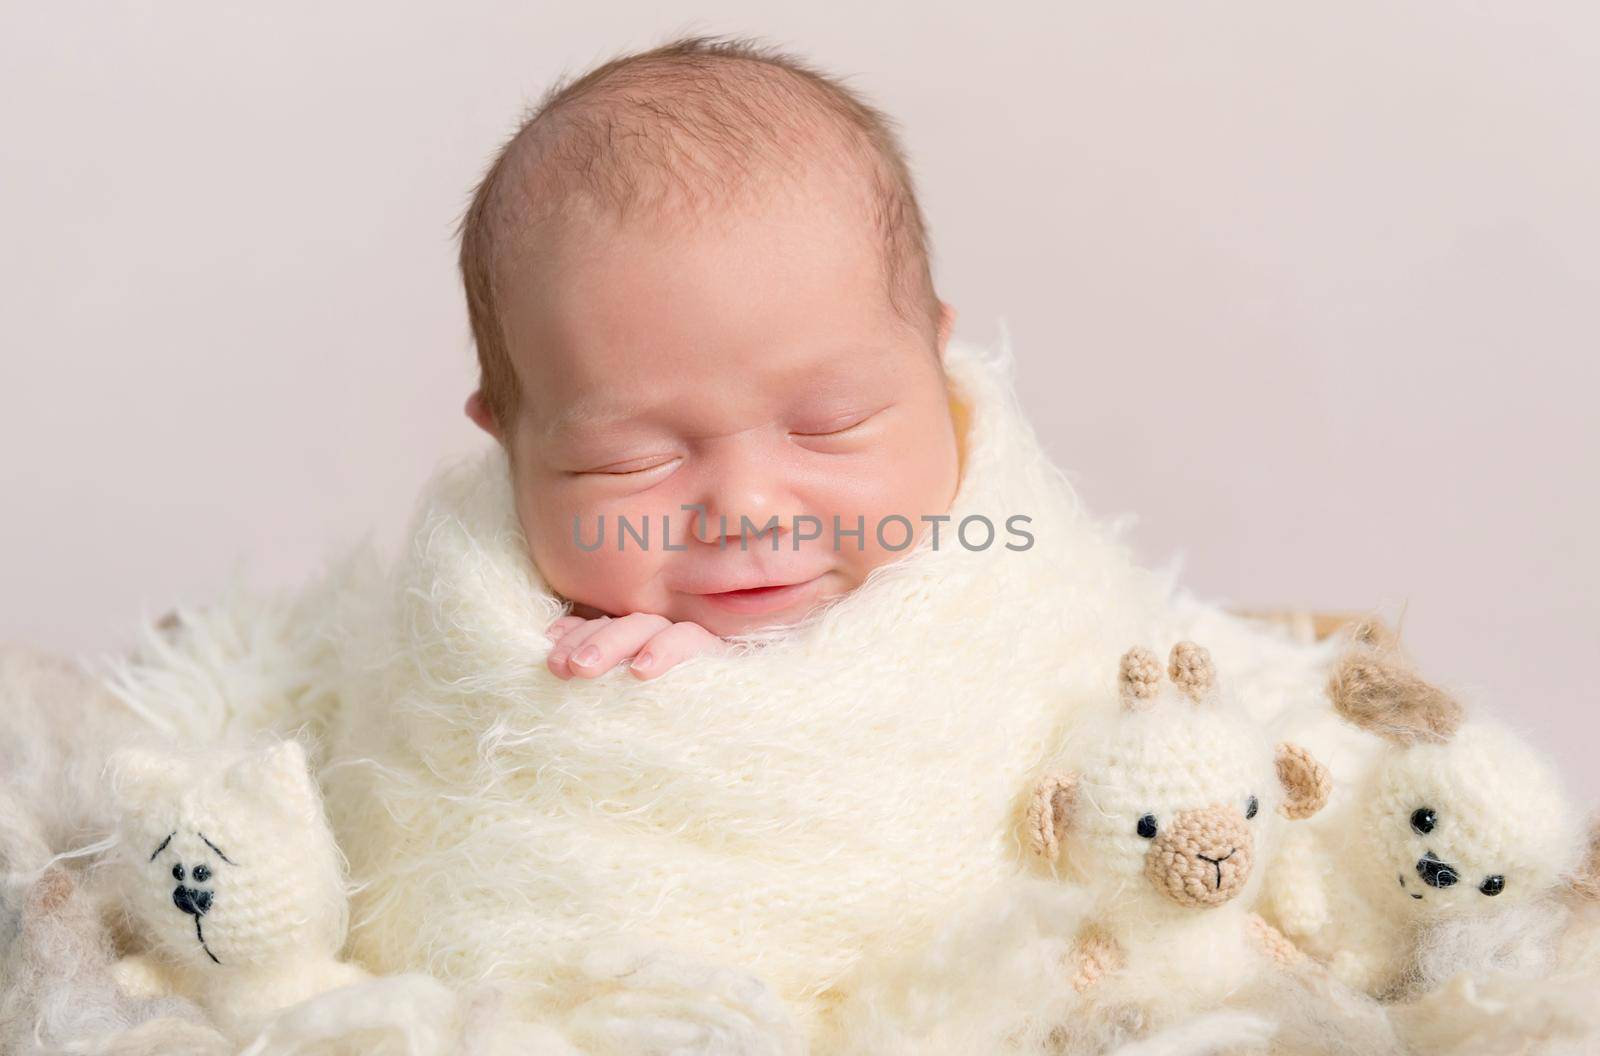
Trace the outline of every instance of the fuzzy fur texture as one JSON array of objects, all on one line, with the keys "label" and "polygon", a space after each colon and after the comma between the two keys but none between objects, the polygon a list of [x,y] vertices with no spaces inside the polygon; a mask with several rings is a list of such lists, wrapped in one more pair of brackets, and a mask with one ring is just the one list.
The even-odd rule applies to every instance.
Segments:
[{"label": "fuzzy fur texture", "polygon": [[[948,373],[967,414],[962,485],[952,515],[1032,516],[1033,549],[911,551],[802,626],[754,638],[728,657],[700,657],[649,683],[622,672],[565,683],[545,671],[546,625],[565,610],[528,562],[498,452],[446,471],[424,495],[406,550],[391,570],[362,553],[293,594],[231,595],[213,607],[181,610],[179,632],[149,628],[137,659],[114,676],[115,699],[78,703],[74,737],[46,742],[52,751],[102,759],[115,739],[90,719],[102,709],[139,717],[141,736],[176,738],[195,746],[248,744],[263,733],[305,736],[355,882],[350,953],[384,977],[289,1008],[263,1030],[251,1056],[288,1052],[812,1053],[1372,1053],[1405,1051],[1389,1011],[1337,984],[1267,983],[1242,989],[1202,1014],[1156,1030],[1131,1006],[1074,1016],[1061,962],[1092,908],[1071,888],[1022,871],[1028,781],[1117,699],[1107,660],[1131,641],[1204,640],[1229,678],[1236,711],[1273,738],[1302,743],[1337,775],[1365,772],[1378,742],[1328,709],[1323,687],[1331,654],[1171,593],[1167,580],[1138,568],[1110,530],[1089,518],[1037,443],[1012,393],[1010,357],[952,343]],[[1445,986],[1405,1026],[1415,1036],[1446,1029],[1457,1010],[1505,1006],[1505,975],[1464,994]],[[1572,986],[1543,1001],[1515,999],[1520,1026],[1541,1029],[1584,1012]],[[94,816],[97,806],[36,799],[21,795],[19,832],[58,832],[57,814]],[[1582,964],[1595,945],[1566,936],[1560,965]],[[38,710],[27,694],[6,698],[7,709]],[[123,1032],[130,1046],[149,1042],[147,1025]]]},{"label": "fuzzy fur texture", "polygon": [[208,1024],[199,1007],[178,997],[152,998],[131,996],[120,989],[113,979],[114,943],[96,902],[69,869],[53,864],[33,879],[11,872],[0,886],[0,1052],[19,1056],[52,1052],[159,1053],[174,1056],[219,1056],[232,1051],[225,1038]]}]

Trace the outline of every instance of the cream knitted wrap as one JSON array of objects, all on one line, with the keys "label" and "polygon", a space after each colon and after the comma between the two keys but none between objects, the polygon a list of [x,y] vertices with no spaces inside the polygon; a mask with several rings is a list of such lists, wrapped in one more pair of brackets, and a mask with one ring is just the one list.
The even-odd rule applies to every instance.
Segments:
[{"label": "cream knitted wrap", "polygon": [[[406,551],[344,656],[322,779],[338,837],[361,888],[353,905],[352,954],[378,972],[422,968],[449,979],[496,979],[520,994],[526,1015],[548,1017],[582,999],[575,966],[596,946],[641,942],[754,973],[787,1001],[803,1031],[820,1038],[836,989],[862,957],[916,948],[956,903],[1015,873],[1024,858],[1016,829],[1029,780],[1083,714],[1115,703],[1116,658],[1133,642],[1163,645],[1189,633],[1210,643],[1247,709],[1262,719],[1298,712],[1306,721],[1282,727],[1329,758],[1344,744],[1319,701],[1321,651],[1300,648],[1206,607],[1174,600],[1164,579],[1138,567],[1115,536],[1085,514],[1065,478],[1043,453],[1013,394],[1011,355],[952,343],[946,371],[967,419],[962,482],[938,550],[924,542],[802,625],[726,657],[701,657],[646,683],[619,669],[597,679],[561,681],[545,670],[546,626],[565,611],[527,558],[499,451],[444,472],[425,495]],[[980,513],[1000,530],[990,548],[970,551],[955,539],[955,524]],[[1007,549],[1006,519],[1028,515],[1031,549]]]}]

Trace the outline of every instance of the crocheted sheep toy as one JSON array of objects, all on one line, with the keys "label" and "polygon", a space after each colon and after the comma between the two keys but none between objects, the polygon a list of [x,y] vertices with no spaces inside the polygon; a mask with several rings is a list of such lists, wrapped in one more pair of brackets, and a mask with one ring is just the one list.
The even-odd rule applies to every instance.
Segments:
[{"label": "crocheted sheep toy", "polygon": [[1099,730],[1084,734],[1070,772],[1050,773],[1036,786],[1027,816],[1032,849],[1096,892],[1091,924],[1080,932],[1073,955],[1071,984],[1081,993],[1115,982],[1139,989],[1136,996],[1118,992],[1116,1000],[1142,1006],[1151,1018],[1209,1006],[1263,970],[1299,957],[1286,940],[1247,908],[1255,892],[1258,869],[1279,818],[1300,819],[1318,812],[1332,787],[1326,772],[1306,751],[1289,743],[1275,746],[1241,716],[1223,706],[1210,654],[1188,641],[1173,647],[1165,679],[1158,659],[1146,649],[1133,648],[1121,659],[1120,688],[1123,707]]},{"label": "crocheted sheep toy", "polygon": [[226,1034],[247,1039],[277,1011],[328,990],[367,978],[367,972],[336,959],[346,934],[348,912],[340,859],[301,745],[288,740],[260,752],[188,757],[127,748],[113,755],[109,768],[119,828],[115,867],[131,932],[147,943],[148,952],[123,959],[114,971],[120,986],[134,994],[176,993],[194,999]]},{"label": "crocheted sheep toy", "polygon": [[1327,688],[1334,707],[1343,718],[1384,738],[1388,743],[1349,803],[1315,832],[1298,832],[1286,843],[1269,879],[1265,906],[1282,930],[1347,984],[1379,997],[1400,997],[1421,974],[1415,951],[1424,931],[1470,915],[1484,916],[1584,885],[1576,875],[1587,846],[1583,818],[1564,795],[1555,771],[1545,759],[1503,726],[1483,721],[1466,722],[1461,704],[1370,643],[1360,643],[1337,664]]}]

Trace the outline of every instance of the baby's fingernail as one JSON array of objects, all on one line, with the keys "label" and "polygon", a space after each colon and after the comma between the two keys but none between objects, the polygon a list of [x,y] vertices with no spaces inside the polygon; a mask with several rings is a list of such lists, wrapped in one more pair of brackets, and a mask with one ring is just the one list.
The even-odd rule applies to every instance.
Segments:
[{"label": "baby's fingernail", "polygon": [[572,658],[572,662],[582,666],[589,666],[595,664],[600,658],[600,652],[596,646],[586,645],[579,650]]},{"label": "baby's fingernail", "polygon": [[631,666],[635,669],[647,669],[653,665],[654,661],[654,657],[648,652],[640,652],[633,660]]}]

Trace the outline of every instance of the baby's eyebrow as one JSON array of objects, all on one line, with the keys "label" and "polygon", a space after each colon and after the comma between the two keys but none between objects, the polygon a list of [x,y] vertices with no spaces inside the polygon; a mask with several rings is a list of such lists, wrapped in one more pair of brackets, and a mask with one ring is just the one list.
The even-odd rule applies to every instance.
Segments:
[{"label": "baby's eyebrow", "polygon": [[549,437],[568,436],[584,431],[615,426],[641,417],[655,409],[654,405],[637,402],[619,404],[580,399],[565,406],[551,418],[544,431]]}]

